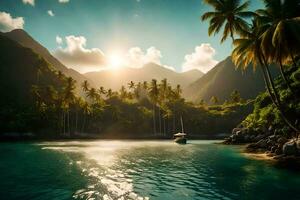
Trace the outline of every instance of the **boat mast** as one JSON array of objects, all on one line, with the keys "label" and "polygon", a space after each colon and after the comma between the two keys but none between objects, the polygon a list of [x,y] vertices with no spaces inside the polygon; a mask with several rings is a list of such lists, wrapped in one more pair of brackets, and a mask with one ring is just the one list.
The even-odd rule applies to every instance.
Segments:
[{"label": "boat mast", "polygon": [[181,115],[181,125],[182,133],[184,133],[183,120]]}]

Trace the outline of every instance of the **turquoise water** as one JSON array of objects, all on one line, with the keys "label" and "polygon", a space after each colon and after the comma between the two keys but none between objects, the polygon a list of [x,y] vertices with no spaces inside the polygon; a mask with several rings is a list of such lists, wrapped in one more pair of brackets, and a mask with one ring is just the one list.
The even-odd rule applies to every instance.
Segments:
[{"label": "turquoise water", "polygon": [[300,199],[300,174],[275,168],[267,162],[251,159],[241,154],[239,147],[227,146],[214,144],[214,141],[192,141],[187,145],[178,145],[170,141],[100,141],[93,141],[43,142],[39,143],[0,143],[0,199],[44,199],[129,199],[180,200],[189,199],[296,199]]}]

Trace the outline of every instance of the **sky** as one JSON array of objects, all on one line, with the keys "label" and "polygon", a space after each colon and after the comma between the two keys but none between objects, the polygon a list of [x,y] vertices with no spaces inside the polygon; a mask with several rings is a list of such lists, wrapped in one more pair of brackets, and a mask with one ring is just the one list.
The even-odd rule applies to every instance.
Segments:
[{"label": "sky", "polygon": [[[196,69],[206,72],[219,62],[231,54],[232,45],[230,40],[220,44],[220,35],[209,37],[207,32],[209,23],[200,21],[201,15],[212,9],[201,0],[0,0],[0,31],[6,32],[16,28],[23,28],[35,39],[48,49],[56,57],[66,65],[75,69],[82,73],[113,67],[129,66],[138,68],[150,61],[179,72]],[[250,9],[253,10],[261,6],[260,0],[252,0]]]}]

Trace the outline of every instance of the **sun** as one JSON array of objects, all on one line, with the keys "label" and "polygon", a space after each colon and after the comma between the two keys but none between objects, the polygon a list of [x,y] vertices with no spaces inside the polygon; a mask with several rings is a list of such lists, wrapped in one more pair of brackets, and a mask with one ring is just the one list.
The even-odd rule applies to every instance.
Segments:
[{"label": "sun", "polygon": [[122,66],[124,61],[123,60],[122,56],[120,54],[114,53],[116,54],[111,54],[109,57],[109,67],[113,69],[117,69],[121,67]]}]

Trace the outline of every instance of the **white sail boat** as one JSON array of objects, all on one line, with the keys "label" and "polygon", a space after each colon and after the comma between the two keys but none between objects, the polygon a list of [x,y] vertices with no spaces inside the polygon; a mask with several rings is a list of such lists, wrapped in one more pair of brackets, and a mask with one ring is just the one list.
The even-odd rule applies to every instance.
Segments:
[{"label": "white sail boat", "polygon": [[182,117],[181,118],[181,132],[174,134],[174,142],[181,144],[186,144],[187,142],[186,133],[184,133],[184,129]]}]

